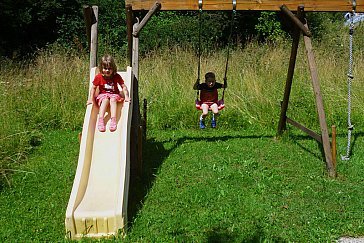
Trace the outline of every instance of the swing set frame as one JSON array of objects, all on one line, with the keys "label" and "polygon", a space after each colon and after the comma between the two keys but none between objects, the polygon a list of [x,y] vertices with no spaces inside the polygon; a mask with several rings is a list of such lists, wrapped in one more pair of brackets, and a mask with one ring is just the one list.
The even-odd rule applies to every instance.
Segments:
[{"label": "swing set frame", "polygon": [[[278,135],[282,135],[288,123],[296,127],[310,136],[322,145],[325,158],[327,172],[330,177],[336,177],[336,152],[331,146],[322,97],[320,89],[320,84],[312,46],[311,37],[312,36],[305,19],[305,12],[350,12],[355,9],[358,12],[364,12],[364,0],[236,0],[236,11],[244,10],[247,11],[280,11],[286,15],[293,24],[293,38],[283,99],[281,103],[281,110],[277,133]],[[160,0],[156,2],[152,0],[125,0],[127,19],[128,55],[130,64],[133,68],[136,80],[134,80],[134,97],[138,97],[139,48],[139,33],[154,14],[159,10],[163,11],[176,10],[182,11],[193,10],[199,11],[199,0]],[[288,107],[299,43],[301,33],[303,37],[315,99],[320,127],[320,134],[314,131],[287,116]],[[233,5],[232,0],[203,0],[203,10],[232,10]],[[142,20],[134,22],[134,12],[148,10],[148,12]],[[337,145],[332,144],[334,148]]]}]

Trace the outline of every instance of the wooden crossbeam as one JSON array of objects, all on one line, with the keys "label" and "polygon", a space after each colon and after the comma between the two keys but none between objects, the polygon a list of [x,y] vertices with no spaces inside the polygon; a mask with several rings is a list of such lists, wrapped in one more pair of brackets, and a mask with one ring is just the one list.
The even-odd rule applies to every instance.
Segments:
[{"label": "wooden crossbeam", "polygon": [[[304,5],[305,12],[312,11],[322,11],[348,12],[352,10],[352,0],[280,0],[236,0],[236,9],[239,10],[271,11],[280,11],[281,5],[286,5],[289,9],[296,10],[299,5]],[[158,0],[161,4],[161,10],[198,10],[198,0]],[[203,10],[232,10],[232,0],[203,0]],[[125,5],[131,5],[133,10],[149,10],[157,0],[125,0]],[[356,12],[364,12],[364,0],[356,0]]]}]

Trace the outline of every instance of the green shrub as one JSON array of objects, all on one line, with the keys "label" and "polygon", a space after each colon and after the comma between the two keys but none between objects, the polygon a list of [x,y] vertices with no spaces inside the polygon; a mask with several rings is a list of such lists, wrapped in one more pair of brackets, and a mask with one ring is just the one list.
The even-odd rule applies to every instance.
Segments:
[{"label": "green shrub", "polygon": [[261,12],[259,19],[258,17],[258,22],[256,26],[255,27],[258,32],[258,33],[262,39],[269,41],[275,41],[281,39],[285,37],[285,34],[281,27],[281,25],[278,19],[277,13],[273,12]]}]

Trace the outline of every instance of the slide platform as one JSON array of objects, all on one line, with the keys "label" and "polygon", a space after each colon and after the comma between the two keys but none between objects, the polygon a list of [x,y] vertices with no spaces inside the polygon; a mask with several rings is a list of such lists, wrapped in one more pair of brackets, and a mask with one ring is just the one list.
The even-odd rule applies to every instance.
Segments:
[{"label": "slide platform", "polygon": [[[110,115],[108,111],[105,117],[106,132],[99,132],[97,128],[98,112],[98,108],[95,104],[87,106],[84,120],[77,168],[72,189],[67,208],[65,221],[66,233],[66,237],[70,239],[80,239],[86,237],[93,237],[97,238],[106,237],[118,234],[124,227],[127,221],[127,209],[130,169],[130,132],[132,113],[132,103],[127,102],[123,103],[118,103],[117,112],[117,130],[113,132],[109,132]],[[118,72],[124,80],[130,94],[132,94],[132,83],[133,75],[131,67],[127,67],[126,72]],[[90,72],[90,89],[97,70],[94,67]]]}]

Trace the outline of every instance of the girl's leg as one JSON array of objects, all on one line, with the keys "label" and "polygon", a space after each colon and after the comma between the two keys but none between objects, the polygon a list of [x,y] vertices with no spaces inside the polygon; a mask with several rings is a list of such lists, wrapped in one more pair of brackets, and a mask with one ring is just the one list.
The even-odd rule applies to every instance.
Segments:
[{"label": "girl's leg", "polygon": [[99,109],[99,113],[98,128],[100,132],[104,132],[105,130],[104,117],[106,110],[106,109],[110,102],[109,103],[109,99],[103,99],[101,103],[101,105]]},{"label": "girl's leg", "polygon": [[104,100],[103,98],[101,105],[99,109],[99,117],[102,118],[100,117],[104,118],[105,113],[108,106],[110,102],[109,99],[105,98]]},{"label": "girl's leg", "polygon": [[110,101],[110,111],[111,115],[110,128],[109,126],[110,131],[115,131],[117,129],[116,116],[117,104],[117,100],[115,98],[111,98]]},{"label": "girl's leg", "polygon": [[114,98],[110,98],[110,106],[111,118],[114,117],[116,117],[117,104],[117,100]]}]

